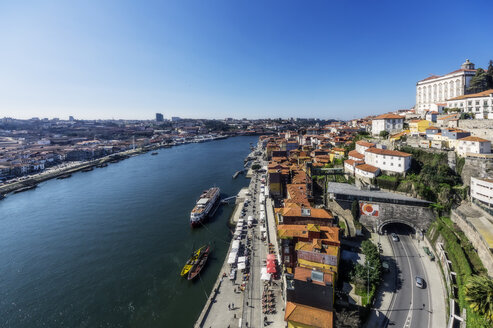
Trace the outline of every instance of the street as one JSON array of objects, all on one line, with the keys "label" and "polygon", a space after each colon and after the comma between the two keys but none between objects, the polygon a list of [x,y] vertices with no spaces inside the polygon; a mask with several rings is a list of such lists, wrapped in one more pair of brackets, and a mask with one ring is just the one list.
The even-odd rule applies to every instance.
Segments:
[{"label": "street", "polygon": [[[428,285],[429,280],[424,267],[423,260],[412,241],[413,232],[402,225],[392,225],[387,228],[388,237],[392,245],[397,268],[396,292],[389,308],[388,315],[389,319],[388,326],[412,328],[412,327],[423,328],[430,326],[432,310],[430,289]],[[421,276],[425,280],[424,288],[416,287],[415,276]],[[399,241],[393,241],[389,234],[394,233],[399,236]]]}]

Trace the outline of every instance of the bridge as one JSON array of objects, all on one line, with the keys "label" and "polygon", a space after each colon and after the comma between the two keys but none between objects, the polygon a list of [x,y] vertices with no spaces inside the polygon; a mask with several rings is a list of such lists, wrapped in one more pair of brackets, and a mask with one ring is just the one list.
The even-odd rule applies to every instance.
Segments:
[{"label": "bridge", "polygon": [[235,196],[231,196],[223,199],[220,200],[222,201],[220,201],[222,204],[229,203],[229,201],[236,198],[237,196],[236,194]]}]

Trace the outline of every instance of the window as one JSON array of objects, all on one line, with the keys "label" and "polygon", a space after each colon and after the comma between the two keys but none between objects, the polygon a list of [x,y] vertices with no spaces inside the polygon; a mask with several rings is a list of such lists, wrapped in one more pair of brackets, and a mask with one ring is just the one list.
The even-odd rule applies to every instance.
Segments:
[{"label": "window", "polygon": [[393,166],[393,163],[391,161],[390,165]]},{"label": "window", "polygon": [[398,164],[399,167],[401,167],[401,164]]}]

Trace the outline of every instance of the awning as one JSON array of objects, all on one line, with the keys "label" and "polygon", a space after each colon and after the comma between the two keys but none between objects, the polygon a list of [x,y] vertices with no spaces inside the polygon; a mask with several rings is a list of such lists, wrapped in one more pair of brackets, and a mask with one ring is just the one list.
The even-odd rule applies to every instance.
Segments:
[{"label": "awning", "polygon": [[236,263],[237,253],[235,252],[231,252],[229,255],[228,260],[228,264],[232,264]]},{"label": "awning", "polygon": [[267,268],[266,267],[262,267],[261,270],[261,280],[267,280],[267,281],[271,279],[271,275],[267,272]]},{"label": "awning", "polygon": [[246,256],[242,256],[238,258],[238,262],[240,263],[243,262],[247,262],[247,257]]},{"label": "awning", "polygon": [[242,262],[244,263],[239,263],[238,265],[238,269],[241,270],[245,269],[246,267],[246,263]]}]

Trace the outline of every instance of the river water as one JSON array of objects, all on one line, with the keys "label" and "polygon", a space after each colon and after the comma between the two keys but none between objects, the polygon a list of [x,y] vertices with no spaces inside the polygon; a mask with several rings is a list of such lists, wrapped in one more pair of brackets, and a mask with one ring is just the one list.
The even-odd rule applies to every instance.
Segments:
[{"label": "river water", "polygon": [[[234,172],[243,168],[243,160],[248,155],[250,143],[257,143],[257,137],[237,137],[204,143],[183,145],[158,151],[159,155],[144,154],[89,172],[80,172],[65,180],[52,180],[42,183],[37,189],[9,196],[0,202],[0,327],[191,327],[201,311],[216,279],[229,245],[230,237],[227,221],[233,209],[233,205],[221,206],[214,217],[204,227],[192,230],[189,225],[189,214],[201,192],[214,185],[220,186],[222,197],[234,195],[249,182],[242,174],[233,181]],[[179,273],[191,250],[210,241],[214,242],[214,251],[200,279],[192,282],[180,278]]]}]

